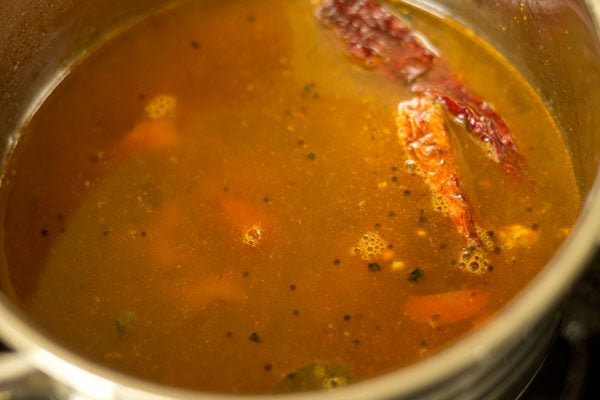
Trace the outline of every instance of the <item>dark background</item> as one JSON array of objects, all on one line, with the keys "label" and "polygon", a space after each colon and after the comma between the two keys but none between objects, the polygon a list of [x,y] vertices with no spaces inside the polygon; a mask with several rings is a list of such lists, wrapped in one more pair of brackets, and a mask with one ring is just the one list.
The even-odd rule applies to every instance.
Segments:
[{"label": "dark background", "polygon": [[600,400],[600,251],[598,251],[592,261],[589,269],[573,290],[565,305],[563,319],[559,334],[552,345],[547,358],[539,373],[524,395],[524,400],[564,400],[589,399]]}]

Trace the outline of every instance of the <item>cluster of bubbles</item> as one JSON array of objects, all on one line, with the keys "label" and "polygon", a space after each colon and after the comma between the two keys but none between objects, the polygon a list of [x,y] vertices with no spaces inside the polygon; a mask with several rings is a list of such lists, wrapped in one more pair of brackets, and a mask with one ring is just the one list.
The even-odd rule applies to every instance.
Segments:
[{"label": "cluster of bubbles", "polygon": [[475,244],[468,244],[463,250],[460,257],[459,264],[459,268],[464,271],[475,274],[482,274],[488,271],[491,267],[485,251],[481,249],[479,245]]},{"label": "cluster of bubbles", "polygon": [[377,258],[381,255],[388,245],[388,244],[378,233],[374,232],[366,232],[359,240],[356,246],[351,249],[351,254],[360,255],[363,259],[368,261],[373,260]]},{"label": "cluster of bubbles", "polygon": [[443,215],[448,216],[450,212],[450,208],[449,201],[447,198],[440,194],[433,194],[431,198],[432,202],[433,209]]},{"label": "cluster of bubbles", "polygon": [[263,238],[263,228],[259,225],[255,224],[247,228],[243,232],[243,238],[242,236],[243,243],[250,247],[257,248],[261,242]]},{"label": "cluster of bubbles", "polygon": [[145,111],[149,118],[156,120],[165,118],[173,116],[174,113],[177,106],[177,100],[174,96],[165,94],[161,94],[151,99],[146,106]]},{"label": "cluster of bubbles", "polygon": [[479,226],[476,226],[476,232],[484,248],[489,251],[493,250],[497,247],[494,238],[494,233],[490,231],[486,231],[486,230]]}]

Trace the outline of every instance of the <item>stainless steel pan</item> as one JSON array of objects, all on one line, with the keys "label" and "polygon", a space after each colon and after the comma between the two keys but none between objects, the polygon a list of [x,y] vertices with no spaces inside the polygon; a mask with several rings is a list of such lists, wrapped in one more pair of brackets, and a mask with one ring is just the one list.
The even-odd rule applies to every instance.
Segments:
[{"label": "stainless steel pan", "polygon": [[[390,374],[334,391],[286,396],[293,399],[376,399],[403,398],[444,399],[495,398],[516,395],[533,373],[548,345],[557,322],[556,308],[585,268],[589,256],[600,245],[600,0],[412,0],[408,1],[438,14],[451,16],[491,43],[515,65],[545,101],[556,118],[571,152],[580,189],[585,196],[585,203],[576,227],[570,237],[531,285],[489,324],[448,349],[419,363]],[[152,8],[164,3],[159,0],[54,0],[0,0],[0,152],[5,153],[14,142],[17,130],[26,114],[67,70],[74,59],[100,39]],[[84,360],[41,334],[34,324],[0,295],[0,336],[15,349],[15,353],[0,360],[0,388],[55,392],[59,397],[78,396],[95,399],[133,398],[148,399],[181,398],[228,399],[232,396],[185,392],[134,379]]]}]

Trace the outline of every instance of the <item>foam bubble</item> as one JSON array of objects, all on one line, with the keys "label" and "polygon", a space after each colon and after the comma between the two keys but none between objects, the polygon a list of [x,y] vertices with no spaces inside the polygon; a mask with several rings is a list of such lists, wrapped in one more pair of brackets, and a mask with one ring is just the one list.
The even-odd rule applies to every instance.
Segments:
[{"label": "foam bubble", "polygon": [[260,225],[255,224],[243,230],[243,238],[242,236],[243,243],[250,247],[255,248],[259,246],[262,241],[264,232]]},{"label": "foam bubble", "polygon": [[494,240],[494,236],[493,232],[489,231],[486,230],[479,226],[476,226],[476,230],[477,234],[486,250],[491,251],[496,247],[496,244]]},{"label": "foam bubble", "polygon": [[463,250],[460,257],[459,262],[459,268],[464,271],[475,274],[482,274],[488,271],[490,267],[490,264],[487,256],[484,250],[481,249],[479,245],[475,244],[468,244]]},{"label": "foam bubble", "polygon": [[445,216],[448,216],[450,207],[449,205],[449,201],[447,198],[440,194],[432,194],[431,198],[433,209],[438,212]]},{"label": "foam bubble", "polygon": [[363,235],[362,235],[355,247],[351,248],[350,253],[354,255],[360,255],[364,260],[368,261],[373,260],[381,256],[385,249],[387,248],[388,244],[378,233],[374,232],[367,232]]}]

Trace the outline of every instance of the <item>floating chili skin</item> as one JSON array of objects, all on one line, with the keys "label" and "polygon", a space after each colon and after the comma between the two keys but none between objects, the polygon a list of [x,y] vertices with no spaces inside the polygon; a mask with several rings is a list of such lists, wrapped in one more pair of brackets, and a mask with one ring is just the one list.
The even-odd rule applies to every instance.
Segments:
[{"label": "floating chili skin", "polygon": [[489,249],[489,240],[485,241],[480,238],[480,230],[475,222],[472,209],[460,184],[459,173],[448,131],[445,126],[441,105],[428,97],[417,97],[399,104],[397,118],[398,135],[414,172],[422,177],[429,188],[432,195],[432,202],[435,210],[449,217],[466,244],[460,254],[458,264],[460,269],[471,273],[480,274],[489,270],[490,263],[486,253]]},{"label": "floating chili skin", "polygon": [[503,166],[506,171],[513,174],[519,172],[522,161],[508,128],[502,117],[495,112],[491,105],[470,91],[468,87],[456,77],[442,58],[432,50],[427,47],[408,25],[374,0],[323,0],[316,9],[317,18],[336,32],[338,37],[344,42],[350,53],[368,67],[380,67],[389,74],[410,84],[414,93],[420,96],[428,97],[443,105],[447,112],[464,124],[465,128],[486,146],[488,157]]},{"label": "floating chili skin", "polygon": [[415,93],[432,98],[444,106],[447,112],[463,123],[468,131],[479,139],[484,145],[487,151],[487,156],[504,167],[506,171],[512,174],[517,174],[522,167],[523,161],[510,134],[509,128],[501,117],[493,109],[491,105],[472,93],[463,83],[458,80],[446,66],[440,66],[441,70],[431,74],[430,79],[416,83],[411,87]]},{"label": "floating chili skin", "polygon": [[433,202],[436,209],[450,217],[456,227],[459,234],[468,241],[478,241],[478,236],[470,208],[459,182],[459,176],[450,139],[444,126],[444,120],[441,107],[428,98],[418,97],[401,103],[398,108],[397,121],[399,138],[407,154],[410,163],[414,163],[414,171],[422,177],[434,196]]}]

